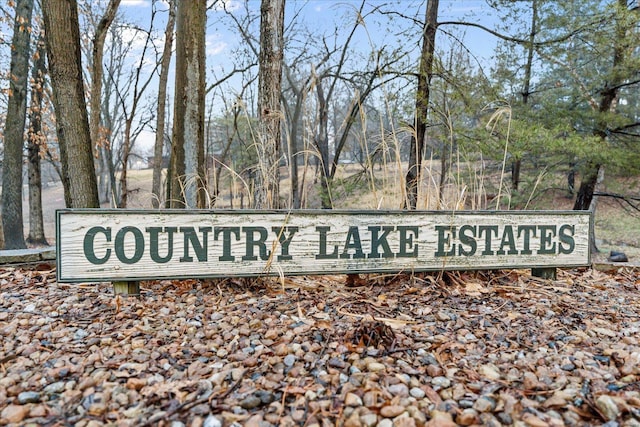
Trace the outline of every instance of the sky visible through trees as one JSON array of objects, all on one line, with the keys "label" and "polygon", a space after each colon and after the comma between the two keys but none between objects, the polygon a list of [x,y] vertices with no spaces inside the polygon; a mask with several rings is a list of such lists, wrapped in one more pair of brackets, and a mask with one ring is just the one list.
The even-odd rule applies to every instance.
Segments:
[{"label": "sky visible through trees", "polygon": [[[288,0],[284,16],[283,65],[280,100],[281,152],[277,165],[286,169],[289,203],[299,208],[306,185],[322,185],[313,189],[316,205],[320,197],[322,207],[334,207],[331,191],[338,164],[359,164],[375,194],[377,182],[372,166],[389,161],[400,171],[411,159],[415,117],[427,117],[424,159],[438,160],[441,164],[424,164],[441,197],[447,184],[464,190],[468,185],[483,184],[472,191],[493,198],[495,208],[523,207],[546,185],[535,182],[549,171],[568,182],[568,192],[572,198],[587,164],[596,172],[602,165],[614,171],[635,171],[632,145],[638,142],[637,60],[638,8],[625,0],[584,0],[568,3],[545,0],[414,0]],[[100,112],[102,129],[91,128],[102,203],[127,202],[126,170],[133,161],[146,162],[157,139],[165,156],[170,152],[172,130],[176,128],[175,53],[169,71],[164,135],[155,139],[161,54],[164,44],[169,0],[122,0],[107,33],[104,56]],[[225,180],[225,192],[249,194],[256,181],[256,144],[259,122],[260,7],[266,0],[206,0],[205,53],[205,150],[214,196],[209,205],[214,206],[220,178]],[[92,38],[105,12],[108,1],[78,0],[84,85],[87,99],[93,98]],[[433,77],[428,93],[418,85],[427,4],[437,5],[434,69],[425,72]],[[8,71],[12,7],[0,9],[0,67]],[[466,179],[460,173],[460,165],[487,160],[491,162],[489,173],[500,178],[489,191],[476,175]],[[56,144],[49,99],[45,98],[45,126],[52,144]],[[32,30],[39,34],[41,12],[37,3]],[[8,97],[4,88],[0,102],[6,104]],[[295,182],[301,164],[301,182]],[[506,205],[499,201],[506,190]],[[447,207],[438,200],[437,210]],[[232,180],[242,181],[237,190]],[[7,71],[2,76],[6,89]]]},{"label": "sky visible through trees", "polygon": [[[234,68],[233,59],[234,51],[244,42],[241,34],[237,29],[229,27],[226,12],[245,17],[247,12],[241,0],[225,0],[223,7],[220,1],[209,0],[206,40],[207,70],[207,85],[228,74]],[[292,26],[308,26],[318,34],[330,34],[343,31],[347,21],[352,20],[361,1],[357,0],[290,0],[286,2],[285,21],[286,30],[291,30]],[[417,20],[421,19],[425,5],[424,1],[404,0],[375,0],[367,2],[366,9],[381,8],[397,11],[398,15],[393,19],[395,31],[399,32],[414,27],[413,38],[407,41],[415,46],[413,54],[415,60],[419,54],[421,37],[418,27],[407,17]],[[485,0],[441,0],[439,16],[441,21],[464,21],[494,27],[497,20]],[[498,39],[478,28],[467,28],[462,30],[447,30],[453,37],[444,42],[464,45],[481,66],[487,66]],[[393,34],[383,27],[382,21],[389,17],[369,15],[365,24],[355,35],[353,46],[363,52],[369,52],[386,44],[403,43],[402,39],[394,39]],[[137,25],[148,25],[151,8],[151,0],[122,0],[120,13]],[[146,150],[153,146],[154,134],[145,130],[140,136],[139,144]],[[219,98],[210,94],[207,99],[208,109],[223,109]],[[238,91],[243,82],[240,75],[230,78],[228,88],[233,91]],[[251,0],[247,3],[250,13],[257,14],[260,6],[259,0]],[[159,32],[165,27],[166,13],[158,17],[155,29]],[[172,94],[173,67],[171,67],[168,93]],[[259,21],[254,21],[253,26],[253,37],[258,35]],[[140,49],[143,42],[141,38],[138,43]],[[302,45],[305,40],[295,40]],[[440,43],[443,38],[439,31]]]}]

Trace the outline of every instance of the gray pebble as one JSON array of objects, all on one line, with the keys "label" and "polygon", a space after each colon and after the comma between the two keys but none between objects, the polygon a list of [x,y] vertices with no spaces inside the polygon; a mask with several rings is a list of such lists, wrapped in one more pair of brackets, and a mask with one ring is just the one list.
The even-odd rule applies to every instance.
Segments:
[{"label": "gray pebble", "polygon": [[81,328],[78,328],[74,334],[74,340],[80,340],[88,336],[89,334],[90,333]]},{"label": "gray pebble", "polygon": [[373,413],[368,413],[360,416],[360,420],[363,425],[367,427],[371,427],[377,424],[377,415]]},{"label": "gray pebble", "polygon": [[31,391],[27,391],[19,393],[18,398],[18,402],[22,405],[29,403],[36,403],[40,401],[40,393]]},{"label": "gray pebble", "polygon": [[513,424],[513,420],[510,414],[509,414],[505,412],[501,412],[496,414],[497,419],[502,423],[506,425],[511,425]]},{"label": "gray pebble", "polygon": [[262,404],[262,400],[257,396],[252,394],[244,398],[239,404],[243,409],[253,409],[261,405]]},{"label": "gray pebble", "polygon": [[472,408],[474,404],[474,403],[472,400],[468,399],[460,399],[458,403],[461,408]]},{"label": "gray pebble", "polygon": [[291,367],[295,364],[296,360],[296,358],[294,355],[290,354],[288,354],[284,359],[283,361],[286,367]]},{"label": "gray pebble", "polygon": [[269,404],[273,402],[276,398],[273,392],[266,390],[259,390],[254,393],[259,399],[260,399],[263,404]]},{"label": "gray pebble", "polygon": [[222,427],[222,422],[216,417],[212,415],[209,415],[205,420],[203,426],[204,427]]},{"label": "gray pebble", "polygon": [[434,377],[431,381],[432,386],[437,389],[442,389],[450,387],[451,383],[449,379],[445,377],[440,376],[438,377]]},{"label": "gray pebble", "polygon": [[433,354],[429,353],[421,357],[420,361],[422,364],[429,365],[439,365],[438,361],[437,360]]},{"label": "gray pebble", "polygon": [[496,408],[497,404],[496,400],[490,396],[482,396],[478,399],[477,399],[473,406],[474,409],[481,413],[492,412]]},{"label": "gray pebble", "polygon": [[63,381],[59,381],[48,385],[44,388],[44,393],[47,394],[55,394],[63,392],[65,388],[65,384]]},{"label": "gray pebble", "polygon": [[425,397],[425,393],[421,388],[417,387],[413,387],[409,392],[411,396],[417,399],[420,399]]},{"label": "gray pebble", "polygon": [[620,414],[620,410],[615,402],[611,396],[605,395],[599,395],[595,402],[596,407],[600,410],[607,420],[615,420]]},{"label": "gray pebble", "polygon": [[347,366],[346,362],[341,359],[336,357],[333,357],[328,360],[327,364],[328,366],[333,368],[342,369],[346,367]]},{"label": "gray pebble", "polygon": [[409,395],[409,390],[407,386],[404,384],[400,383],[398,384],[394,384],[387,387],[387,389],[392,395],[404,397]]}]

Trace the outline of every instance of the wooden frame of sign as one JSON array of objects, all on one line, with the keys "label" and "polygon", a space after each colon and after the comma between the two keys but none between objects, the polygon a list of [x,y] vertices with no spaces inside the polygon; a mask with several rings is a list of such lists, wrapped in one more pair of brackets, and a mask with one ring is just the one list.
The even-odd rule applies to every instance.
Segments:
[{"label": "wooden frame of sign", "polygon": [[135,283],[140,280],[275,275],[311,275],[336,273],[407,272],[461,270],[531,268],[546,276],[557,267],[576,267],[590,265],[589,238],[592,216],[584,211],[377,211],[302,210],[298,211],[208,210],[133,210],[65,209],[56,212],[57,277],[59,282],[112,281],[116,292],[137,293]]}]

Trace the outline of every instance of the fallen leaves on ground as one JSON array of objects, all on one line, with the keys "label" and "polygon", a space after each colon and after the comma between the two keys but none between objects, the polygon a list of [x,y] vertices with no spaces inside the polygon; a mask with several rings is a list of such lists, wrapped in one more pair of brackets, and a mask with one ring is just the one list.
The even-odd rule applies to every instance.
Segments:
[{"label": "fallen leaves on ground", "polygon": [[414,426],[497,425],[544,426],[581,425],[640,426],[640,278],[636,272],[601,273],[591,269],[560,271],[555,281],[536,279],[527,270],[396,275],[339,276],[142,282],[140,298],[115,296],[109,283],[73,285],[56,283],[54,270],[0,268],[0,424],[49,426],[228,426],[235,425],[258,426]]}]

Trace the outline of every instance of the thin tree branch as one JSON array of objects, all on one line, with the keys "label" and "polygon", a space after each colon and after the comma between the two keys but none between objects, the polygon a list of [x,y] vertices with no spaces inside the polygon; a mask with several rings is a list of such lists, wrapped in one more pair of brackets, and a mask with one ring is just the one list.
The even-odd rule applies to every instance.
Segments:
[{"label": "thin tree branch", "polygon": [[532,45],[536,48],[565,41],[587,30],[598,23],[604,22],[606,18],[603,17],[595,21],[585,24],[570,32],[555,38],[531,43],[531,40],[506,35],[480,24],[461,21],[445,21],[437,23],[438,27],[446,25],[450,25],[467,26],[477,28],[489,33],[503,40],[525,45]]}]

